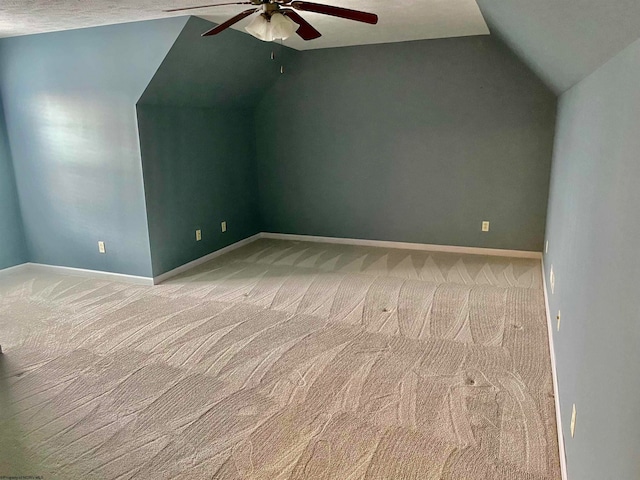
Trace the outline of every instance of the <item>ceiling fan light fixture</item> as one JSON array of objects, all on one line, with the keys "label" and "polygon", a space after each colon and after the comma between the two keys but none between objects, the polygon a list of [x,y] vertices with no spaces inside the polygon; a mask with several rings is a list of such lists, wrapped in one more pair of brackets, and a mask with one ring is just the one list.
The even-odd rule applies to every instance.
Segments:
[{"label": "ceiling fan light fixture", "polygon": [[289,18],[279,13],[273,13],[270,18],[271,34],[274,40],[279,39],[285,40],[291,36],[296,33],[296,32],[300,25],[297,24]]},{"label": "ceiling fan light fixture", "polygon": [[295,33],[300,26],[290,19],[279,13],[272,13],[269,20],[262,14],[256,17],[245,29],[248,33],[257,38],[264,41],[272,41],[280,39],[285,40]]},{"label": "ceiling fan light fixture", "polygon": [[269,27],[269,23],[265,17],[261,14],[254,18],[245,28],[248,33],[257,38],[264,41],[268,41],[267,38]]}]

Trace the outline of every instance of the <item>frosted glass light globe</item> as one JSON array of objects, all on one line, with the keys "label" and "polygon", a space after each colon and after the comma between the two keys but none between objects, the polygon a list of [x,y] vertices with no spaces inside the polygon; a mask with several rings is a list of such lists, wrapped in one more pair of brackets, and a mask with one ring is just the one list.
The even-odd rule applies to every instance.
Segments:
[{"label": "frosted glass light globe", "polygon": [[264,41],[271,41],[279,39],[285,40],[295,33],[300,26],[289,18],[279,13],[273,13],[268,21],[264,15],[259,15],[245,28],[248,33],[257,38]]}]

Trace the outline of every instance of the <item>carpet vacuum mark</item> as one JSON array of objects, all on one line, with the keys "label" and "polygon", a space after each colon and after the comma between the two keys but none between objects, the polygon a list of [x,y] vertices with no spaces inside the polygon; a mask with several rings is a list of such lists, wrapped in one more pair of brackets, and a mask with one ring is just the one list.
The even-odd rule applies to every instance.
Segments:
[{"label": "carpet vacuum mark", "polygon": [[0,278],[0,339],[6,354],[0,358],[0,476],[40,475],[47,479],[313,479],[554,480],[560,478],[553,391],[539,261],[268,240],[259,240],[156,287],[141,287],[93,279],[46,274],[18,273]]}]

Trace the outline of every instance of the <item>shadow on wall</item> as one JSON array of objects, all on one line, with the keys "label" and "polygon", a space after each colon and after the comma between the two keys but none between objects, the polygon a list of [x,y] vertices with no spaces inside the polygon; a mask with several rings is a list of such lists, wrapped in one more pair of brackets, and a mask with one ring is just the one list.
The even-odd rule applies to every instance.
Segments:
[{"label": "shadow on wall", "polygon": [[[201,38],[201,33],[211,28],[211,23],[195,17],[191,17],[139,101],[137,107],[153,271],[156,276],[260,232],[261,227],[258,215],[254,108],[267,89],[280,75],[280,63],[287,62],[297,54],[288,48],[271,43],[266,43],[232,29],[214,37]],[[278,62],[271,61],[271,51],[277,50]],[[202,230],[202,241],[196,241],[195,230]],[[220,228],[223,221],[227,221],[228,229],[224,234]]]}]

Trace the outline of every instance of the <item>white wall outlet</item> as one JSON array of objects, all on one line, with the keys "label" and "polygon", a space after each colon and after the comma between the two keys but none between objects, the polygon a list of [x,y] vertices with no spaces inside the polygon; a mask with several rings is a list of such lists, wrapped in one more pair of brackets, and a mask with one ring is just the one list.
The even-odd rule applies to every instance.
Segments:
[{"label": "white wall outlet", "polygon": [[98,247],[99,253],[104,254],[106,253],[105,241],[99,241],[98,243]]},{"label": "white wall outlet", "polygon": [[488,221],[483,221],[482,224],[482,232],[489,232],[490,228],[490,222]]},{"label": "white wall outlet", "polygon": [[560,331],[561,319],[561,312],[559,309],[557,316],[557,331]]},{"label": "white wall outlet", "polygon": [[202,239],[202,233],[200,229],[199,229],[195,231],[196,241],[201,241]]},{"label": "white wall outlet", "polygon": [[548,253],[549,245],[549,243],[548,239],[545,243],[545,253]]},{"label": "white wall outlet", "polygon": [[227,223],[228,222],[224,221],[222,222],[221,223],[221,230],[223,233],[227,231]]},{"label": "white wall outlet", "polygon": [[550,272],[550,281],[551,293],[554,294],[555,288],[555,276],[554,272],[553,265],[551,265]]},{"label": "white wall outlet", "polygon": [[574,437],[576,422],[576,414],[577,416],[576,410],[576,406],[574,403],[573,406],[571,420],[570,429],[572,438]]}]

